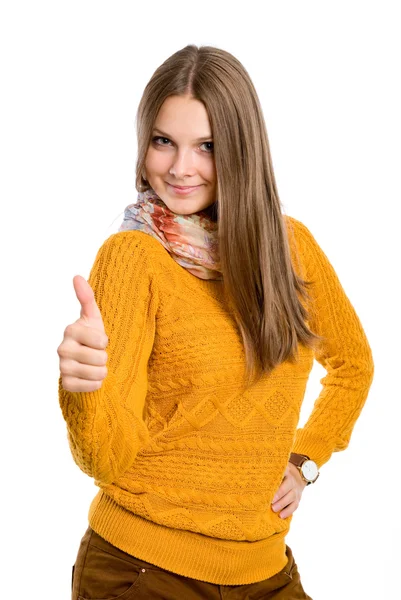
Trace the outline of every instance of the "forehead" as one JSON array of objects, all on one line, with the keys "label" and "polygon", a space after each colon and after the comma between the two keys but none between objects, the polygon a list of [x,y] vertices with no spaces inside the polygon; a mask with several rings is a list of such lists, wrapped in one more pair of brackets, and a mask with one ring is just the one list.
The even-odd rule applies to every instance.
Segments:
[{"label": "forehead", "polygon": [[212,131],[206,110],[202,102],[187,96],[183,97],[179,96],[171,96],[165,100],[160,109],[154,124],[154,128],[159,128],[170,135],[184,139],[195,139],[207,137],[211,137]]}]

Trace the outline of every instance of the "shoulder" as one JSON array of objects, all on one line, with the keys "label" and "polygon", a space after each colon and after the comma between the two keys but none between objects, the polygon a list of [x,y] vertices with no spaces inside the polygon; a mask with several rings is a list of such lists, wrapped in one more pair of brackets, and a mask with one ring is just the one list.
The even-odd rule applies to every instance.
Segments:
[{"label": "shoulder", "polygon": [[104,241],[103,245],[120,246],[129,246],[153,249],[157,253],[160,249],[161,245],[159,241],[147,233],[137,230],[128,230],[124,231],[120,231],[112,234]]},{"label": "shoulder", "polygon": [[314,236],[308,227],[301,221],[292,216],[287,215],[283,215],[284,222],[286,226],[287,236],[289,241],[290,247],[296,247],[297,250],[302,253],[307,253],[321,250]]},{"label": "shoulder", "polygon": [[315,236],[305,224],[293,217],[285,216],[285,220],[287,224],[288,238],[292,256],[296,256],[295,260],[303,265],[303,272],[310,278],[318,278],[337,282],[338,278],[335,268],[325,251],[317,240]]},{"label": "shoulder", "polygon": [[157,263],[165,257],[166,251],[160,242],[152,236],[142,231],[134,230],[128,230],[111,234],[103,243],[98,253],[112,253],[115,258],[125,262],[128,260],[135,258],[144,262]]},{"label": "shoulder", "polygon": [[311,233],[304,223],[292,216],[283,214],[283,219],[285,226],[288,240],[290,248],[292,252],[299,252],[304,253],[308,245],[308,239],[311,235]]},{"label": "shoulder", "polygon": [[300,266],[300,272],[305,276],[310,277],[318,271],[332,271],[333,269],[329,259],[311,231],[303,222],[289,215],[283,215],[286,226],[288,240],[293,264]]},{"label": "shoulder", "polygon": [[143,279],[155,276],[163,270],[166,252],[160,242],[148,234],[141,231],[133,230],[129,230],[111,234],[108,238],[104,240],[97,252],[94,264],[95,271],[103,271],[114,277],[119,274],[127,274],[127,268],[134,271],[138,277]]},{"label": "shoulder", "polygon": [[283,214],[283,218],[289,237],[294,236],[297,238],[302,237],[307,237],[312,235],[310,231],[306,225],[301,221],[290,215]]}]

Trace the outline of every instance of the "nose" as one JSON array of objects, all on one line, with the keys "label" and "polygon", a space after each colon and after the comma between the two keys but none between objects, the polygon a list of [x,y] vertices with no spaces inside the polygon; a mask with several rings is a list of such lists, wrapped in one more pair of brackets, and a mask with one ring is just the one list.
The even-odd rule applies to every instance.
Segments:
[{"label": "nose", "polygon": [[170,166],[169,172],[174,175],[177,179],[182,180],[186,177],[193,176],[196,172],[195,165],[192,154],[191,150],[186,150],[184,149],[176,153],[172,162]]}]

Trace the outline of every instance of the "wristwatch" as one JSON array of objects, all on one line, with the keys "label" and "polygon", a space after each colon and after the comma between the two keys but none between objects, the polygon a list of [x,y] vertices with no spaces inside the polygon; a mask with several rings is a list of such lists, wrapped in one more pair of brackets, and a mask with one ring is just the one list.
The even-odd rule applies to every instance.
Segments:
[{"label": "wristwatch", "polygon": [[317,464],[307,456],[305,455],[295,453],[291,453],[289,461],[297,467],[300,473],[302,478],[308,485],[315,482],[319,476],[319,472]]}]

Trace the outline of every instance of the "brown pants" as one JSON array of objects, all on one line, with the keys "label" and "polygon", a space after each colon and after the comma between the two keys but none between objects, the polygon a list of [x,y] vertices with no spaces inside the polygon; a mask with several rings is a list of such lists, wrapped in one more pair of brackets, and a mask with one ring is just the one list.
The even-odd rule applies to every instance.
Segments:
[{"label": "brown pants", "polygon": [[72,600],[91,600],[95,599],[116,600],[131,600],[138,599],[159,600],[285,600],[313,600],[304,591],[300,580],[300,576],[290,548],[286,545],[286,553],[289,559],[287,565],[278,573],[272,577],[256,583],[240,585],[222,585],[205,582],[176,574],[132,556],[117,548],[102,538],[89,526],[81,541],[75,564],[72,570]]}]

